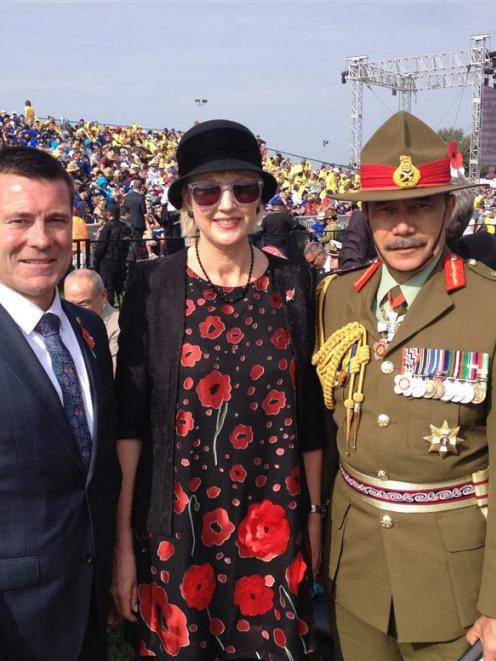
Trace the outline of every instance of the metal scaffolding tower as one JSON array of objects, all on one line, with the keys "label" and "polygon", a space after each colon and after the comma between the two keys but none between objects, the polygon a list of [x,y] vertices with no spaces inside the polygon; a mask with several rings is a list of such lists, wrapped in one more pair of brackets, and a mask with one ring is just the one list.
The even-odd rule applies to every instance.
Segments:
[{"label": "metal scaffolding tower", "polygon": [[479,158],[481,135],[481,104],[483,87],[487,76],[494,73],[496,69],[496,53],[489,51],[490,35],[484,34],[471,36],[469,49],[447,51],[433,54],[370,62],[366,55],[347,57],[347,68],[341,75],[342,83],[351,82],[352,101],[351,116],[352,139],[351,150],[351,165],[359,165],[362,142],[363,86],[375,85],[391,89],[394,95],[399,94],[399,109],[410,111],[412,95],[418,91],[440,89],[455,87],[472,87],[472,127],[469,166],[469,179],[478,179],[480,172]]}]

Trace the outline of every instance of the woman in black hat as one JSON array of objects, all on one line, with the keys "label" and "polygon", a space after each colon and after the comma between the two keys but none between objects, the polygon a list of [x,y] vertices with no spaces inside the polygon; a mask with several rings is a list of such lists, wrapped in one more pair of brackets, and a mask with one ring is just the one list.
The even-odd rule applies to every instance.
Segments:
[{"label": "woman in black hat", "polygon": [[137,620],[136,639],[137,655],[189,659],[301,659],[312,650],[312,569],[317,567],[320,542],[320,469],[323,440],[319,389],[309,360],[313,346],[313,277],[310,269],[264,253],[253,247],[248,238],[261,207],[277,191],[275,178],[263,171],[258,143],[250,130],[235,122],[216,120],[196,125],[182,137],[177,152],[179,177],[169,188],[169,201],[181,210],[184,232],[193,238],[190,248],[151,263],[140,264],[123,306],[117,376],[119,416],[118,443],[123,479],[119,509],[113,594],[118,610],[128,620]]}]

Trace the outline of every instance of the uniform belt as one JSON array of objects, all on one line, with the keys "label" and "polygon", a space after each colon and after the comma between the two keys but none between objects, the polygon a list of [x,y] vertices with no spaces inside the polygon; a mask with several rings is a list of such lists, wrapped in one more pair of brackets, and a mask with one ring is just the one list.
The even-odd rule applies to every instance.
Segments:
[{"label": "uniform belt", "polygon": [[485,515],[488,502],[488,468],[481,470],[464,477],[444,482],[419,484],[382,479],[362,473],[341,462],[340,467],[340,473],[347,485],[355,491],[360,499],[370,505],[379,509],[405,513],[435,512],[468,507],[477,504]]}]

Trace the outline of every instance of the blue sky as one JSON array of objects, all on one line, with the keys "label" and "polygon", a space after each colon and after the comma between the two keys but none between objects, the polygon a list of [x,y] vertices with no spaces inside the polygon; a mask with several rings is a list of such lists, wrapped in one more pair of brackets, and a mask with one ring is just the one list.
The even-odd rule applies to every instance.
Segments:
[{"label": "blue sky", "polygon": [[[270,1],[156,0],[152,2],[105,1],[27,2],[0,2],[0,109],[21,111],[25,97],[31,99],[38,114],[115,123],[139,122],[142,126],[188,128],[201,115],[193,99],[207,98],[203,119],[223,117],[240,121],[265,138],[269,146],[297,154],[344,163],[350,156],[350,86],[341,84],[340,72],[345,68],[347,55],[367,54],[371,61],[469,47],[470,35],[493,31],[492,48],[496,49],[496,0],[427,2],[423,0],[367,1]],[[471,89],[420,92],[411,110],[437,129],[455,124],[468,132],[471,125]],[[364,140],[399,106],[390,91],[376,88],[364,92]],[[330,140],[324,149],[321,140]]]}]

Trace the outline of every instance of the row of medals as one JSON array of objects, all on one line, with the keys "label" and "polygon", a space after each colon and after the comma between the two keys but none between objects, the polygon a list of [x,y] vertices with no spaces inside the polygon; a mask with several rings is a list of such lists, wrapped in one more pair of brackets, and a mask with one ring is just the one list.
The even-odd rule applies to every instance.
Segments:
[{"label": "row of medals", "polygon": [[[437,373],[431,378],[414,374],[410,372],[405,372],[395,377],[394,392],[399,395],[410,397],[442,400],[465,404],[471,403],[480,404],[485,400],[487,389],[484,381],[476,382],[447,378],[441,373]],[[374,357],[379,360],[385,355],[388,345],[392,340],[405,315],[399,316],[393,311],[389,311],[384,320],[378,322],[378,330],[383,339],[374,344]],[[383,371],[388,372],[389,361],[385,361]],[[394,370],[392,362],[390,372]]]}]

